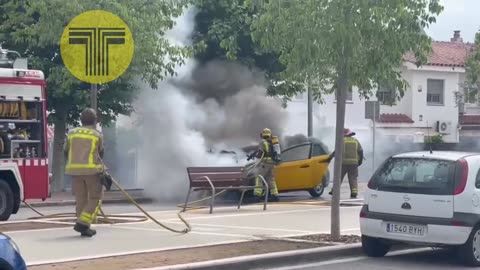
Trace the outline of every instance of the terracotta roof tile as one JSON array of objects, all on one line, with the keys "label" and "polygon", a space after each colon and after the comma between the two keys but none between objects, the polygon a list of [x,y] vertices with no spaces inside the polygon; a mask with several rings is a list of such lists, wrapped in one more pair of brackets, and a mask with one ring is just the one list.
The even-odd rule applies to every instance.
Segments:
[{"label": "terracotta roof tile", "polygon": [[480,115],[460,115],[460,121],[459,121],[461,125],[480,125]]},{"label": "terracotta roof tile", "polygon": [[[473,51],[474,45],[470,43],[456,42],[432,41],[432,52],[429,56],[426,65],[439,66],[464,67],[467,60],[472,51]],[[415,63],[416,59],[413,53],[407,53],[403,59],[408,62]]]},{"label": "terracotta roof tile", "polygon": [[378,122],[385,123],[414,123],[414,121],[408,116],[404,114],[381,114],[379,118]]}]

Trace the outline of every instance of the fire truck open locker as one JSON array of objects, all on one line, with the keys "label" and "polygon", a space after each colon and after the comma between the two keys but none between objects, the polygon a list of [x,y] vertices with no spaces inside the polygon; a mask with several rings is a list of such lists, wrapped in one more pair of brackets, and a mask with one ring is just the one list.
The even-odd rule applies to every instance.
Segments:
[{"label": "fire truck open locker", "polygon": [[21,59],[10,66],[1,65],[1,53],[5,54],[5,50],[0,48],[0,180],[0,221],[8,220],[11,215],[18,212],[22,200],[29,199],[40,199],[44,200],[49,197],[49,184],[46,110],[46,84],[43,72],[36,70],[28,70],[26,60]]}]

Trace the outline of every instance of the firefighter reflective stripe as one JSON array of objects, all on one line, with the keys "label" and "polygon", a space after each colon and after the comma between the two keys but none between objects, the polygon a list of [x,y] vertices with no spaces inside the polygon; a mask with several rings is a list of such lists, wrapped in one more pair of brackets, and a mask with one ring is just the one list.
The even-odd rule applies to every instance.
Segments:
[{"label": "firefighter reflective stripe", "polygon": [[93,214],[92,215],[92,220],[96,220],[96,218],[98,214],[98,213],[100,210],[102,204],[102,200],[99,200],[99,201],[95,210]]},{"label": "firefighter reflective stripe", "polygon": [[272,158],[270,146],[269,142],[265,140],[263,140],[262,143],[263,144],[264,156],[263,160],[268,161],[272,161]]},{"label": "firefighter reflective stripe", "polygon": [[[66,167],[68,169],[98,169],[102,168],[102,165],[96,164],[94,158],[94,154],[98,144],[99,138],[95,136],[93,131],[86,129],[79,129],[78,132],[71,134],[68,138],[70,146],[69,153],[68,163]],[[83,139],[90,140],[90,144],[91,146],[88,157],[88,162],[85,164],[78,164],[72,163],[73,144],[75,139]]]},{"label": "firefighter reflective stripe", "polygon": [[264,149],[268,156],[269,153],[270,155],[270,149],[269,144],[266,140],[262,140],[264,141],[262,142],[264,147]]},{"label": "firefighter reflective stripe", "polygon": [[257,176],[255,180],[255,184],[254,195],[257,196],[262,196],[264,193],[264,191],[262,187],[263,187],[263,182],[260,177]]},{"label": "firefighter reflective stripe", "polygon": [[[256,177],[255,184],[254,195],[257,196],[264,196],[265,194],[265,190],[262,188],[264,184],[260,177]],[[269,192],[274,196],[278,196],[279,194],[277,186],[275,181],[271,181],[267,184],[269,184]]]},{"label": "firefighter reflective stripe", "polygon": [[81,214],[79,219],[84,223],[88,225],[92,224],[93,220],[93,214],[90,214],[86,212],[82,212],[82,214]]},{"label": "firefighter reflective stripe", "polygon": [[354,165],[358,165],[359,160],[358,153],[358,143],[354,138],[348,137],[344,139],[344,153],[343,164]]},{"label": "firefighter reflective stripe", "polygon": [[82,213],[79,218],[81,222],[86,223],[84,224],[88,225],[92,224],[94,220],[96,220],[98,213],[100,210],[102,204],[102,200],[99,200],[98,204],[93,213],[83,212]]}]

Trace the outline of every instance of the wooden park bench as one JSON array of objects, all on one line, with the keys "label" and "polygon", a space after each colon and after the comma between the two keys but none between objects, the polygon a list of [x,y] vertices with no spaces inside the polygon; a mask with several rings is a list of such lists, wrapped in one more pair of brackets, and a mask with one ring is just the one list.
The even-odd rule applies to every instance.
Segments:
[{"label": "wooden park bench", "polygon": [[[188,167],[187,170],[190,186],[183,210],[185,212],[191,193],[195,191],[211,190],[210,215],[213,211],[215,196],[219,190],[241,190],[242,192],[238,205],[238,209],[240,209],[246,191],[255,189],[257,186],[251,184],[244,167]],[[260,175],[264,185],[259,187],[265,191],[264,211],[266,210],[269,190],[268,189],[268,185],[265,179]]]}]

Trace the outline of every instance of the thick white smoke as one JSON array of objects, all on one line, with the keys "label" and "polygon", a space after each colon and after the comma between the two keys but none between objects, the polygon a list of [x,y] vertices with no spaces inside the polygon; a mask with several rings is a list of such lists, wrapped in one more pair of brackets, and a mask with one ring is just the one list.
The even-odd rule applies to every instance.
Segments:
[{"label": "thick white smoke", "polygon": [[[255,79],[256,75],[244,67],[231,63],[213,62],[206,66],[198,66],[194,60],[190,59],[187,64],[177,69],[178,75],[160,83],[158,90],[154,90],[145,84],[141,84],[141,94],[135,106],[139,120],[138,132],[141,143],[139,154],[137,181],[151,197],[162,201],[171,200],[177,201],[184,196],[188,188],[186,168],[190,166],[237,166],[245,164],[245,153],[241,152],[242,147],[256,143],[262,128],[269,126],[277,134],[281,132],[282,118],[285,112],[280,101],[266,96],[266,89]],[[177,21],[177,25],[167,34],[171,41],[179,45],[190,45],[190,35],[193,29],[195,11],[189,8]],[[220,154],[220,150],[234,150],[238,155]],[[222,74],[219,70],[228,71]]]}]

